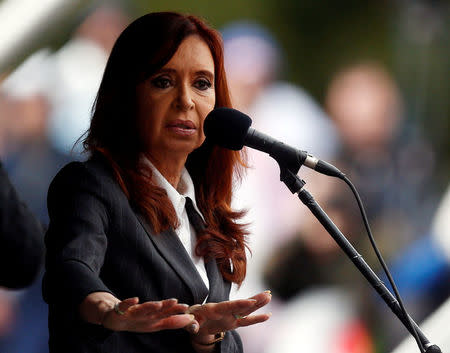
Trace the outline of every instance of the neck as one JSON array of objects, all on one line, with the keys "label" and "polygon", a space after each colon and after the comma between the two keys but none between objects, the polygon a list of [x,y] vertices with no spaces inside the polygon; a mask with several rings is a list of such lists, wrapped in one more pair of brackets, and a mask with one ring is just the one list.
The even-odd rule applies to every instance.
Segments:
[{"label": "neck", "polygon": [[161,159],[155,158],[151,155],[147,155],[147,157],[158,170],[171,185],[177,190],[183,168],[187,159],[187,156],[183,158],[170,158],[170,162],[166,159]]}]

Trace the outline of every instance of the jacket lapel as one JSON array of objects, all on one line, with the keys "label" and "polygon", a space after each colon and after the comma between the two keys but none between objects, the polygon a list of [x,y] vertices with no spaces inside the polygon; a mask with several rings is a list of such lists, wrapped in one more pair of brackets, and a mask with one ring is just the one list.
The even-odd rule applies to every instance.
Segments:
[{"label": "jacket lapel", "polygon": [[209,282],[209,287],[210,287],[209,291],[208,302],[218,302],[225,301],[229,299],[229,293],[231,285],[229,282],[224,280],[219,270],[217,263],[215,259],[210,259],[205,265]]},{"label": "jacket lapel", "polygon": [[137,216],[141,224],[147,233],[150,239],[161,254],[192,292],[194,303],[202,303],[208,294],[208,290],[185,249],[174,230],[170,229],[157,235],[152,232],[151,228],[145,219],[141,214],[137,213]]}]

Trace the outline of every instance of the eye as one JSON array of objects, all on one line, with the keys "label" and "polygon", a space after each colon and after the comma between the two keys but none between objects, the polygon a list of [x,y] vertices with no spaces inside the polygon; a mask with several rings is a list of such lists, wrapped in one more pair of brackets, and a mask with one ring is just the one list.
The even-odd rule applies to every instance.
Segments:
[{"label": "eye", "polygon": [[211,82],[207,79],[202,78],[195,81],[194,86],[195,87],[198,89],[203,91],[208,89],[212,87],[212,86]]},{"label": "eye", "polygon": [[163,89],[170,87],[172,83],[171,79],[165,76],[159,76],[152,80],[151,79],[151,83],[154,87],[158,88]]}]

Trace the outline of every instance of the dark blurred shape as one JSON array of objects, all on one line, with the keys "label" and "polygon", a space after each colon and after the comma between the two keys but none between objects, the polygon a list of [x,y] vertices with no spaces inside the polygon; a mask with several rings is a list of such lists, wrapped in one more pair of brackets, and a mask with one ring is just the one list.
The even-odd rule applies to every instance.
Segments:
[{"label": "dark blurred shape", "polygon": [[39,223],[24,203],[20,200],[0,162],[0,247],[1,251],[0,260],[0,286],[7,287],[13,289],[22,288],[30,285],[39,273],[42,265],[44,252],[43,233],[42,229]]},{"label": "dark blurred shape", "polygon": [[[363,279],[351,261],[347,258],[334,240],[311,213],[303,222],[289,240],[274,249],[264,271],[264,279],[266,284],[283,303],[283,307],[279,312],[272,338],[264,353],[293,353],[298,351],[298,342],[306,342],[303,346],[306,351],[345,353],[375,353],[374,335],[370,328],[366,314],[369,304],[366,299],[367,293]],[[362,223],[358,222],[359,212],[350,192],[345,188],[339,180],[330,178],[316,181],[316,186],[320,192],[315,192],[315,198],[336,225],[356,248],[366,255],[368,246],[363,235]],[[276,348],[279,341],[283,341],[282,345]]]},{"label": "dark blurred shape", "polygon": [[10,289],[20,289],[31,285],[37,278],[42,268],[44,256],[43,230],[34,216],[18,196],[5,171],[0,162],[0,337],[11,334],[14,330],[16,321],[17,302],[16,293]]},{"label": "dark blurred shape", "polygon": [[[282,300],[287,301],[301,293],[315,287],[332,286],[338,286],[356,289],[360,289],[358,284],[359,274],[331,236],[318,222],[312,214],[311,217],[307,217],[295,235],[287,242],[274,251],[266,266],[264,273],[265,282]],[[336,225],[355,247],[362,250],[365,239],[363,232],[362,223],[358,221],[359,214],[354,200],[349,192],[338,182],[333,180],[321,184],[322,193],[318,197],[320,204]]]}]

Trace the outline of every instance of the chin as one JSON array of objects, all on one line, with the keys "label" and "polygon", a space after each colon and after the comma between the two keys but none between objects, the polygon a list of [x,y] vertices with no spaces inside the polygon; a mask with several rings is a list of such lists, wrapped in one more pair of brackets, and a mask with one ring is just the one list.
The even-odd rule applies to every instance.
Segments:
[{"label": "chin", "polygon": [[174,141],[167,144],[166,149],[169,153],[184,154],[188,155],[189,154],[196,149],[202,145],[198,143],[194,143],[191,141]]}]

